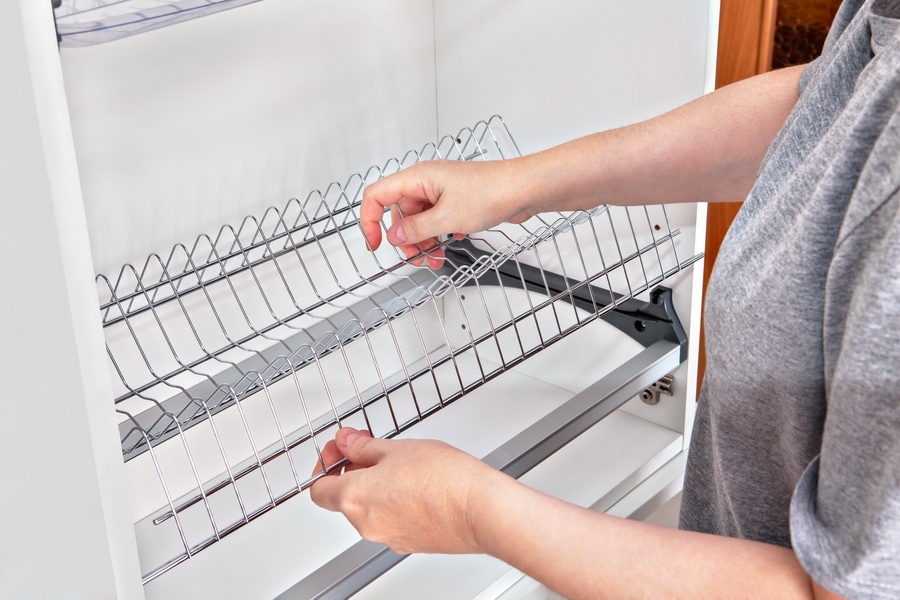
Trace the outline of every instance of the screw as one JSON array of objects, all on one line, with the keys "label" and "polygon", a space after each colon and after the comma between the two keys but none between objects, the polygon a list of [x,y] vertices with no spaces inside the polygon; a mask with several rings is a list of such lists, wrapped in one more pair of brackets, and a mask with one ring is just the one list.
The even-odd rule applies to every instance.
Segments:
[{"label": "screw", "polygon": [[646,404],[651,405],[655,405],[659,403],[659,399],[658,395],[654,394],[650,389],[644,389],[639,396],[642,401]]}]

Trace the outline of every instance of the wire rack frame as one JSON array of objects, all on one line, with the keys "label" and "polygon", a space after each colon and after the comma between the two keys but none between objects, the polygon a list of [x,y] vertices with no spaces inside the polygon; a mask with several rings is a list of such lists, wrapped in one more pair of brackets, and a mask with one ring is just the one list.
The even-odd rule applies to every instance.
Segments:
[{"label": "wire rack frame", "polygon": [[[133,398],[169,396],[175,391],[184,397],[176,415],[184,427],[205,418],[206,409],[194,406],[190,396],[221,397],[210,410],[215,411],[289,374],[283,369],[272,368],[273,360],[284,354],[292,356],[295,366],[308,364],[318,353],[331,351],[319,338],[337,330],[343,339],[355,339],[363,329],[372,329],[412,308],[396,298],[413,293],[419,303],[463,283],[485,267],[466,268],[451,278],[434,276],[421,267],[416,278],[395,274],[411,264],[394,252],[386,253],[387,263],[374,253],[358,252],[346,238],[347,229],[357,229],[357,213],[364,185],[421,160],[448,158],[467,160],[490,155],[503,159],[507,155],[486,121],[440,141],[349,178],[345,184],[333,183],[324,191],[312,191],[303,202],[292,198],[283,209],[269,208],[260,219],[248,216],[238,229],[225,225],[215,238],[201,234],[190,248],[177,244],[164,261],[158,254],[150,255],[140,270],[131,265],[123,266],[114,284],[104,275],[97,276],[109,357],[121,383],[117,405]],[[152,442],[180,431],[173,422],[161,428],[167,410],[151,425],[141,422]],[[196,316],[203,309],[213,317],[221,335],[202,335]],[[351,279],[342,281],[329,250],[342,254]],[[132,447],[123,442],[126,459],[147,447],[136,430]],[[126,372],[119,357],[126,353],[135,356],[138,368]],[[179,377],[194,375],[203,382],[190,388],[180,385]],[[185,301],[193,296],[204,297],[206,306],[191,308]],[[270,298],[278,292],[287,310],[276,311]],[[262,339],[274,346],[261,352],[249,344]],[[498,116],[490,122],[499,122],[514,152],[519,152]],[[223,374],[220,369],[200,371],[211,363],[232,368]],[[179,332],[192,334],[186,345],[175,340]],[[351,317],[339,321],[328,314],[347,311]],[[239,292],[239,276],[254,289]],[[340,242],[327,250],[322,242],[330,237]],[[385,292],[381,298],[371,301],[372,290]],[[367,254],[367,265],[354,258],[356,254]],[[248,355],[234,361],[235,350]],[[259,272],[267,266],[270,282]],[[247,298],[263,311],[255,313]],[[427,291],[419,280],[428,280]],[[320,272],[309,271],[313,264]]]},{"label": "wire rack frame", "polygon": [[94,45],[115,40],[253,3],[260,0],[63,0],[58,8],[54,9],[61,45],[74,47]]},{"label": "wire rack frame", "polygon": [[366,247],[357,222],[364,185],[424,159],[504,159],[520,153],[501,118],[496,116],[325,189],[243,221],[238,228],[223,226],[215,237],[201,235],[192,246],[178,245],[165,258],[152,254],[139,269],[126,264],[115,279],[97,276],[108,354],[121,392],[115,398],[125,460],[134,460],[137,486],[147,488],[148,507],[135,510],[138,531],[154,541],[142,556],[146,583],[309,487],[314,481],[344,465],[329,465],[307,474],[321,459],[321,441],[348,424],[390,438],[661,282],[700,257],[680,258],[664,207],[612,208],[538,216],[521,225],[505,225],[460,242],[443,241],[444,265],[435,271],[420,264],[423,254],[408,260],[387,244],[374,253]]}]

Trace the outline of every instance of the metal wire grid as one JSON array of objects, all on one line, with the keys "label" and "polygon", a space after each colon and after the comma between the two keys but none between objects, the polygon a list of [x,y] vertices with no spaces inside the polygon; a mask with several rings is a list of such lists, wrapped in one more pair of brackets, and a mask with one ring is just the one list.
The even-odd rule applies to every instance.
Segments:
[{"label": "metal wire grid", "polygon": [[200,236],[191,247],[176,245],[166,259],[152,254],[140,269],[125,264],[114,283],[103,275],[97,277],[110,362],[121,388],[116,400],[123,449],[133,489],[143,501],[134,511],[146,583],[305,489],[339,464],[308,474],[319,460],[322,442],[343,426],[362,427],[383,438],[395,435],[692,263],[696,256],[680,261],[664,207],[600,208],[585,212],[538,216],[521,225],[506,225],[471,237],[466,243],[444,242],[445,265],[436,271],[415,264],[386,243],[376,252],[368,251],[357,222],[364,185],[423,159],[489,160],[520,154],[500,116],[460,132],[307,196],[243,221],[237,229],[225,225],[215,238]]}]

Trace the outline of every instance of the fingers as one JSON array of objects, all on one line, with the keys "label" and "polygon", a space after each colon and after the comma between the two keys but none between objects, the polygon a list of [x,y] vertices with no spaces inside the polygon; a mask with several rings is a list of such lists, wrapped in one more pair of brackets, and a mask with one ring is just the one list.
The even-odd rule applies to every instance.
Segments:
[{"label": "fingers", "polygon": [[338,449],[351,463],[364,467],[370,467],[376,465],[385,455],[388,441],[371,437],[371,435],[351,428],[343,428],[336,433],[335,441]]},{"label": "fingers", "polygon": [[[352,428],[345,428],[338,431],[334,440],[327,442],[322,451],[322,457],[313,473],[314,475],[322,471],[322,462],[330,466],[346,457],[352,463],[344,468],[344,474],[375,465],[383,456],[383,449],[376,443],[386,441],[373,439],[369,430],[362,430],[358,431]],[[310,495],[313,502],[325,509],[333,511],[340,511],[340,500],[348,483],[347,478],[340,476],[337,472],[316,481],[310,488]],[[375,447],[366,445],[372,442],[376,442]]]},{"label": "fingers", "polygon": [[[380,245],[382,238],[380,224],[386,207],[399,207],[403,214],[403,219],[395,212],[393,225],[388,229],[387,236],[389,242],[396,246],[412,246],[426,242],[445,232],[439,227],[441,220],[430,209],[438,204],[442,191],[440,182],[446,174],[446,161],[428,161],[416,164],[368,185],[363,192],[363,199],[360,211],[360,225],[370,247],[374,250]],[[433,246],[427,243],[419,247],[427,249]]]},{"label": "fingers", "polygon": [[385,180],[380,180],[367,186],[363,192],[363,200],[360,209],[360,226],[370,247],[374,251],[379,247],[382,239],[381,224],[385,208],[399,201],[399,197],[392,199],[388,196],[377,193],[377,187]]},{"label": "fingers", "polygon": [[443,219],[445,227],[440,226],[442,222],[439,207],[431,205],[426,205],[414,209],[404,211],[405,216],[401,219],[395,221],[387,231],[388,242],[398,246],[428,243],[433,240],[436,246],[437,237],[446,232],[446,219]]},{"label": "fingers", "polygon": [[440,268],[443,264],[444,260],[444,249],[439,247],[432,250],[427,253],[427,260],[428,264],[431,269],[436,270]]},{"label": "fingers", "polygon": [[339,511],[341,493],[345,486],[344,478],[335,476],[328,476],[320,479],[313,484],[309,491],[312,501],[317,505],[328,510],[336,512]]},{"label": "fingers", "polygon": [[[403,252],[407,259],[411,259],[420,253],[418,248],[414,245],[410,244],[396,244],[399,249]],[[403,218],[397,206],[395,205],[390,208],[392,224],[396,224]],[[417,266],[422,263],[423,258],[418,259],[411,262]]]},{"label": "fingers", "polygon": [[[391,244],[400,248],[409,259],[422,252],[427,254],[438,245],[438,237],[444,234],[454,234],[459,240],[461,235],[484,230],[511,219],[519,222],[534,213],[533,203],[525,199],[518,183],[523,174],[522,165],[513,161],[463,162],[440,160],[420,162],[368,185],[364,190],[360,216],[360,225],[371,248],[378,248],[383,236],[381,222],[386,208],[391,208],[394,222],[386,231],[386,237]],[[426,259],[431,267],[436,268],[442,264],[440,253],[436,250],[423,260],[414,259],[418,265]]]},{"label": "fingers", "polygon": [[[344,473],[365,468],[363,465],[355,464],[351,462],[344,469]],[[367,430],[359,430],[360,435],[370,437],[371,439],[372,435],[371,432]]]},{"label": "fingers", "polygon": [[[417,266],[421,265],[427,260],[429,267],[436,270],[442,266],[445,256],[444,251],[437,238],[430,238],[418,244],[399,244],[397,246],[411,263]],[[400,211],[396,205],[391,207],[391,211],[392,223],[396,224],[403,219]]]},{"label": "fingers", "polygon": [[364,221],[361,219],[359,223],[369,248],[373,252],[380,247],[382,237],[380,223],[380,218],[375,221]]},{"label": "fingers", "polygon": [[[335,465],[346,458],[338,447],[336,440],[329,440],[322,449],[321,454],[321,458],[317,462],[311,476],[314,476],[326,469]],[[346,472],[362,468],[362,465],[356,465],[352,463],[344,467],[343,471]],[[360,430],[356,433],[363,436],[372,437],[371,432],[367,430]],[[340,474],[335,472],[332,475]]]},{"label": "fingers", "polygon": [[333,439],[326,443],[322,450],[320,459],[317,463],[312,473],[313,476],[334,465],[344,459],[344,456],[338,448],[336,443]]},{"label": "fingers", "polygon": [[475,458],[440,442],[425,440],[385,440],[371,437],[352,428],[343,428],[336,433],[334,446],[359,469],[350,471],[349,467],[343,474],[320,477],[310,488],[310,499],[322,508],[342,513],[364,539],[383,543],[401,554],[413,551],[448,553],[476,552],[481,550],[474,534],[471,504],[472,490],[494,487],[491,473],[506,478]]},{"label": "fingers", "polygon": [[360,225],[372,250],[377,249],[381,241],[380,221],[382,220],[384,209],[395,205],[403,200],[412,200],[420,203],[433,205],[437,200],[438,194],[434,194],[429,184],[424,180],[415,165],[368,185],[364,190],[362,204],[360,210]]}]

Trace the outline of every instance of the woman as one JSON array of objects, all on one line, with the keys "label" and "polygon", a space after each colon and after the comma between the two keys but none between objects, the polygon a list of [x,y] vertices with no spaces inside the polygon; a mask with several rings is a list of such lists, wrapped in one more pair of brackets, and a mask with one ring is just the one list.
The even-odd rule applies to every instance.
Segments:
[{"label": "woman", "polygon": [[900,1],[848,0],[839,11],[822,56],[810,65],[773,72],[730,86],[647,122],[583,138],[537,154],[499,163],[422,162],[366,188],[360,221],[371,246],[380,244],[383,207],[400,207],[386,237],[410,256],[435,245],[438,234],[470,234],[506,221],[519,222],[538,212],[585,209],[601,204],[746,200],[720,252],[707,297],[707,367],[688,463],[679,531],[593,513],[536,492],[461,452],[435,441],[380,440],[347,428],[325,447],[323,459],[331,464],[346,456],[353,465],[342,474],[323,477],[311,489],[315,503],[344,513],[365,538],[383,542],[398,552],[490,553],[568,597],[900,598],[900,211]]}]

